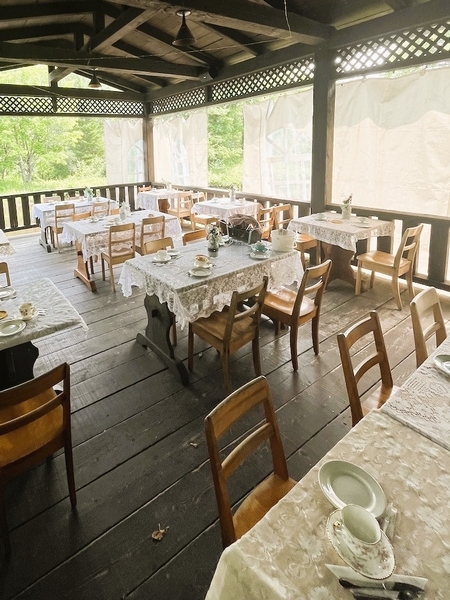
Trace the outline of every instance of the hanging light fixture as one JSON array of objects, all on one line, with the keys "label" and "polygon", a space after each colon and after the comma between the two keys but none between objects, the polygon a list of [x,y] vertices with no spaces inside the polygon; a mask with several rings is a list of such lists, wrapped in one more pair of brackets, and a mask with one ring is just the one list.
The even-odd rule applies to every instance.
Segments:
[{"label": "hanging light fixture", "polygon": [[91,79],[88,85],[89,88],[98,89],[99,89],[102,87],[97,77],[96,70],[97,69],[94,69],[92,78]]},{"label": "hanging light fixture", "polygon": [[176,12],[177,16],[182,16],[182,23],[180,28],[175,38],[171,44],[178,47],[188,46],[194,44],[196,40],[193,36],[186,23],[186,16],[190,15],[192,11],[183,9]]}]

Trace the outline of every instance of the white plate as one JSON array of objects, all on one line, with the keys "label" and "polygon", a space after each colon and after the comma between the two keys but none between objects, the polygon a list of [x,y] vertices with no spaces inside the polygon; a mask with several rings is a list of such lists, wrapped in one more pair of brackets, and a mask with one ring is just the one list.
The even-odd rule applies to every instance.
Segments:
[{"label": "white plate", "polygon": [[254,253],[256,252],[251,252],[250,255],[250,257],[256,260],[261,260],[266,259],[269,257],[270,253],[268,252],[262,252]]},{"label": "white plate", "polygon": [[362,575],[371,579],[380,580],[386,579],[393,573],[395,566],[395,558],[393,548],[386,535],[382,531],[380,541],[376,544],[364,546],[364,552],[354,554],[344,541],[342,528],[335,525],[341,523],[341,510],[336,510],[329,516],[326,528],[328,536],[334,548],[342,559],[353,569]]},{"label": "white plate", "polygon": [[10,287],[0,288],[0,298],[3,299],[9,298],[15,294],[15,289],[14,289]]},{"label": "white plate", "polygon": [[434,361],[437,367],[441,370],[448,375],[450,375],[450,355],[437,355],[434,359]]},{"label": "white plate", "polygon": [[205,277],[210,275],[211,273],[211,269],[209,268],[197,267],[190,270],[189,269],[189,273],[191,276],[198,277]]},{"label": "white plate", "polygon": [[169,257],[165,259],[155,258],[154,257],[153,262],[163,264],[170,262],[171,258],[170,255]]},{"label": "white plate", "polygon": [[386,498],[383,490],[376,480],[363,469],[355,464],[349,462],[337,460],[333,460],[325,463],[321,466],[318,476],[320,486],[323,492],[333,506],[340,509],[349,504],[357,504],[365,508],[377,518],[381,516],[384,512],[386,507]]},{"label": "white plate", "polygon": [[0,337],[7,336],[15,335],[21,331],[26,327],[26,323],[20,319],[11,320],[3,321],[0,325]]},{"label": "white plate", "polygon": [[175,250],[168,250],[168,253],[171,258],[175,258],[180,256],[181,253],[179,251]]}]

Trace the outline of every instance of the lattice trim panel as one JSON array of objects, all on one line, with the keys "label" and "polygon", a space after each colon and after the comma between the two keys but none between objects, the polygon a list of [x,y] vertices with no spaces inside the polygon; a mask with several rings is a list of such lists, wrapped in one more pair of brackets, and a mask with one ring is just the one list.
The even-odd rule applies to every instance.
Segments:
[{"label": "lattice trim panel", "polygon": [[119,117],[124,116],[144,117],[144,104],[141,102],[134,102],[118,100],[72,98],[50,97],[32,97],[0,96],[0,114],[19,115],[84,115],[88,116],[95,115],[103,115]]},{"label": "lattice trim panel", "polygon": [[158,114],[192,108],[204,105],[206,102],[206,87],[198,88],[197,89],[171,96],[167,98],[163,98],[152,101],[152,107],[151,114]]},{"label": "lattice trim panel", "polygon": [[450,22],[446,21],[441,23],[431,25],[414,30],[391,34],[377,39],[367,41],[354,45],[337,49],[336,70],[337,74],[345,74],[373,70],[385,70],[410,64],[424,63],[450,57]]}]

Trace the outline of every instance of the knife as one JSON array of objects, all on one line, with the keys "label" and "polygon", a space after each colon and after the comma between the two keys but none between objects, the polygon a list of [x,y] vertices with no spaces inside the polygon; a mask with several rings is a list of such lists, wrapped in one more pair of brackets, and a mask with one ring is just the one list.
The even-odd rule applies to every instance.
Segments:
[{"label": "knife", "polygon": [[356,590],[361,589],[367,590],[378,589],[398,591],[409,591],[417,593],[420,593],[424,591],[423,588],[408,582],[406,582],[394,581],[396,582],[388,581],[385,583],[385,587],[381,588],[380,582],[375,586],[364,583],[363,585],[359,584],[356,584],[341,578],[339,578],[339,582],[343,587],[347,588],[351,588]]},{"label": "knife", "polygon": [[[374,588],[391,590],[399,588],[394,588],[394,584],[404,584],[410,586],[415,586],[419,592],[424,590],[428,580],[425,578],[406,575],[394,574],[384,580],[375,580],[364,577],[349,567],[337,565],[326,564],[326,567],[340,580],[344,580],[349,584],[353,586],[359,586],[367,588]],[[403,588],[412,591],[411,587],[407,588]]]},{"label": "knife", "polygon": [[380,600],[378,599],[398,600],[399,596],[398,592],[381,589],[371,588],[360,588],[356,589],[351,590],[353,597],[357,600]]}]

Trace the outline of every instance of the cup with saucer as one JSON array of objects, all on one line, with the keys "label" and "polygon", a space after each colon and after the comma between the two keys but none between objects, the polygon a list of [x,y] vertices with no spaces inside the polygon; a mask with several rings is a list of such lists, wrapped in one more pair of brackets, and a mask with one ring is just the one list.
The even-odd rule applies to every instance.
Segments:
[{"label": "cup with saucer", "polygon": [[19,307],[19,312],[22,320],[24,321],[28,321],[32,319],[36,314],[36,307],[30,302],[24,302],[26,303],[22,303]]}]

